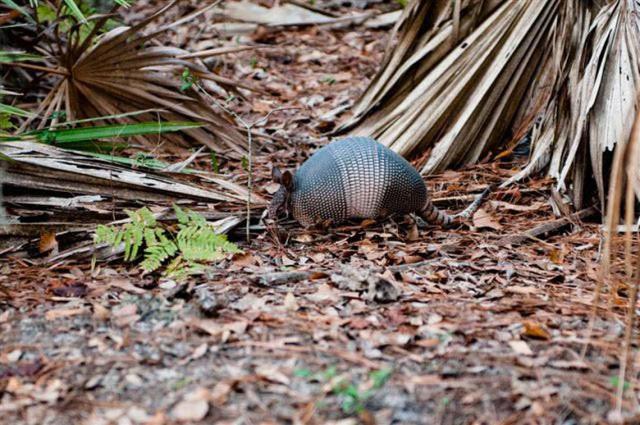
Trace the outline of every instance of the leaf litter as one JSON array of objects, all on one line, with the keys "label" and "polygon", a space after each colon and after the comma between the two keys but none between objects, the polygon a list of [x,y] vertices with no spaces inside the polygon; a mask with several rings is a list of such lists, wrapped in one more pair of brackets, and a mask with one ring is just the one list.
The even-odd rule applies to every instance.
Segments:
[{"label": "leaf litter", "polygon": [[[245,253],[230,257],[184,284],[169,281],[151,282],[136,270],[117,261],[97,264],[72,256],[53,262],[40,262],[14,252],[0,258],[0,411],[10,423],[147,423],[351,423],[423,423],[426,417],[449,423],[551,422],[574,423],[605,418],[613,400],[626,293],[615,294],[620,306],[596,318],[591,343],[584,356],[600,238],[599,223],[573,219],[523,237],[528,231],[558,220],[550,206],[552,183],[544,178],[534,180],[497,190],[468,228],[446,229],[419,226],[410,218],[396,217],[380,222],[353,222],[326,230],[281,226],[282,242],[254,227],[250,244],[238,242]],[[230,106],[250,123],[277,107],[299,108],[279,111],[255,128],[258,145],[253,175],[258,194],[268,199],[272,190],[270,165],[293,169],[327,140],[323,132],[337,128],[350,112],[335,112],[355,101],[380,64],[388,33],[357,24],[338,27],[304,26],[253,30],[242,36],[271,48],[231,53],[214,64],[225,77],[249,80],[267,93],[247,93]],[[428,177],[427,183],[437,206],[457,211],[481,188],[516,173],[512,163],[483,164]],[[217,47],[223,36],[207,27],[214,14],[206,14],[186,31],[172,34],[178,44]],[[65,241],[45,232],[37,244],[46,254]],[[240,163],[228,162],[226,171],[242,184],[244,173]],[[338,5],[324,11],[334,14],[363,12]],[[156,25],[192,8],[187,2]],[[388,377],[376,387],[371,377],[389,370]],[[132,20],[144,8],[137,3],[127,12]],[[241,240],[239,230],[229,236]]]}]

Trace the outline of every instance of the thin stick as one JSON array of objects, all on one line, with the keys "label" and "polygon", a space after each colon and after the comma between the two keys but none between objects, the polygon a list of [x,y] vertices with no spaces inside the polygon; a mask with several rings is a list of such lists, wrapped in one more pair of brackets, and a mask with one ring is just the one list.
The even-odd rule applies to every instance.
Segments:
[{"label": "thin stick", "polygon": [[[635,320],[636,307],[638,298],[638,287],[640,283],[640,258],[636,258],[636,266],[634,271],[631,262],[633,257],[632,248],[633,239],[631,225],[635,216],[635,203],[636,199],[634,189],[638,174],[637,163],[640,153],[640,113],[634,123],[630,140],[625,151],[627,181],[626,182],[625,205],[625,225],[626,225],[624,242],[625,262],[625,270],[627,277],[631,284],[624,341],[620,361],[620,366],[616,396],[616,411],[619,417],[622,417],[622,408],[624,393],[624,385],[628,367]],[[616,223],[610,223],[608,235],[613,240],[613,227]]]},{"label": "thin stick", "polygon": [[577,220],[581,220],[595,214],[598,210],[594,207],[589,207],[565,217],[542,224],[520,234],[507,236],[501,239],[499,243],[506,245],[507,244],[515,245],[520,244],[530,239],[540,241],[539,236],[546,233],[555,231]]},{"label": "thin stick", "polygon": [[67,77],[71,74],[65,69],[61,68],[50,68],[37,65],[22,63],[4,63],[4,65],[29,69],[55,74],[61,75]]},{"label": "thin stick", "polygon": [[258,119],[252,123],[248,123],[236,113],[223,105],[210,95],[203,87],[196,83],[194,86],[196,88],[213,103],[224,111],[233,116],[247,131],[248,151],[247,160],[248,158],[248,176],[247,189],[246,212],[246,241],[250,242],[250,221],[251,195],[253,188],[253,174],[252,176],[253,166],[252,131],[253,127],[262,122],[268,120],[272,113],[279,111],[293,109],[302,109],[298,107],[279,107],[272,110],[263,117]]}]

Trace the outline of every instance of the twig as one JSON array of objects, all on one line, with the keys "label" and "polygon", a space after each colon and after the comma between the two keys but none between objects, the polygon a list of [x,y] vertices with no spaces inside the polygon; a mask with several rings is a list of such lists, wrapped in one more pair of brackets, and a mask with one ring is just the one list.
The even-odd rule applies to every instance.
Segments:
[{"label": "twig", "polygon": [[273,109],[263,117],[249,124],[236,113],[223,105],[210,95],[203,87],[196,83],[194,87],[198,89],[201,93],[217,106],[234,117],[247,131],[248,151],[248,177],[247,188],[246,215],[246,241],[250,242],[250,221],[251,199],[251,195],[253,188],[252,169],[253,165],[252,144],[252,131],[253,127],[262,122],[267,120],[274,112],[291,109],[301,109],[298,107],[281,107]]},{"label": "twig", "polygon": [[321,277],[326,276],[326,273],[317,271],[293,271],[289,272],[277,272],[264,274],[259,276],[259,282],[264,285],[269,286],[286,284],[308,279],[316,276]]},{"label": "twig", "polygon": [[[469,194],[454,196],[445,196],[437,197],[442,193],[446,192],[441,191],[439,192],[431,192],[432,200],[434,203],[456,201],[463,201],[474,200],[477,196],[477,194]],[[496,190],[493,194],[499,197],[512,194],[516,192],[516,191],[521,194],[530,193],[537,193],[543,191],[540,189],[510,189],[506,190]]]},{"label": "twig", "polygon": [[59,68],[50,68],[37,65],[22,63],[3,63],[3,65],[16,67],[35,70],[44,72],[49,73],[61,75],[67,77],[70,75],[67,69]]},{"label": "twig", "polygon": [[498,243],[505,245],[518,245],[530,239],[533,239],[539,241],[539,236],[549,232],[555,231],[577,220],[581,220],[595,214],[598,210],[594,207],[589,207],[568,216],[548,222],[533,228],[521,234],[507,236],[501,239]]}]

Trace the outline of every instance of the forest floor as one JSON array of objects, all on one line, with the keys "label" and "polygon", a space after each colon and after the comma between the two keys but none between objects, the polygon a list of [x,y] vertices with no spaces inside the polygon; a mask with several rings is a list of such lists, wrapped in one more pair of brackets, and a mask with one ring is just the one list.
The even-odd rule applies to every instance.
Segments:
[{"label": "forest floor", "polygon": [[[591,341],[589,327],[598,266],[601,230],[597,216],[584,223],[575,220],[549,234],[517,239],[527,230],[556,220],[550,201],[553,186],[549,180],[535,179],[495,192],[466,228],[419,227],[402,217],[380,222],[355,222],[325,230],[305,230],[293,224],[281,227],[288,239],[280,244],[266,232],[255,231],[247,244],[239,232],[231,236],[245,252],[222,261],[210,271],[183,284],[170,281],[150,282],[133,265],[120,263],[98,264],[69,260],[51,264],[11,256],[0,258],[0,416],[6,424],[139,424],[206,423],[251,424],[284,423],[446,424],[549,423],[575,424],[604,422],[614,407],[620,343],[624,328],[622,308],[602,310],[594,321]],[[273,47],[221,57],[217,66],[223,75],[260,86],[266,93],[252,93],[234,106],[236,112],[251,122],[276,108],[292,107],[272,114],[262,128],[273,137],[257,139],[256,189],[267,198],[275,187],[269,180],[271,164],[292,170],[329,138],[321,136],[345,118],[332,112],[357,99],[381,62],[389,32],[354,25],[341,28],[301,27],[253,32],[250,39]],[[513,175],[515,164],[490,160],[478,166],[428,177],[427,185],[440,208],[458,210],[487,185]],[[175,32],[179,44],[220,42],[219,35],[188,29]],[[223,164],[223,172],[242,173],[239,164]],[[130,20],[149,9],[139,6],[128,13]],[[625,400],[624,410],[635,411],[635,404]]]}]

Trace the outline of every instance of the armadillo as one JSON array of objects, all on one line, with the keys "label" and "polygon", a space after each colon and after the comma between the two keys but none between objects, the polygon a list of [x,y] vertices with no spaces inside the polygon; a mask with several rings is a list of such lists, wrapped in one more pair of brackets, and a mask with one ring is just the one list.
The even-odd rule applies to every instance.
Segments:
[{"label": "armadillo", "polygon": [[348,137],[331,143],[320,149],[299,168],[294,177],[287,171],[281,173],[277,168],[273,168],[273,179],[282,185],[274,195],[268,210],[269,217],[275,219],[282,212],[291,213],[296,220],[305,227],[328,221],[336,223],[351,218],[377,218],[395,214],[416,214],[429,222],[447,226],[470,217],[479,207],[489,190],[485,190],[467,209],[455,215],[450,215],[436,208],[428,195],[425,184],[418,172],[401,156],[369,137]]}]

